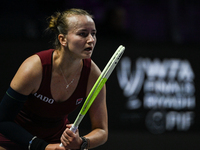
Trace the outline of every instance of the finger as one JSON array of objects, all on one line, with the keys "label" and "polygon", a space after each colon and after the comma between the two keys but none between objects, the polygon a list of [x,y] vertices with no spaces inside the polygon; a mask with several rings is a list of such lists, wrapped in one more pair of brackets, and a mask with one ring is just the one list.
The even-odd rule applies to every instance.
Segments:
[{"label": "finger", "polygon": [[67,135],[65,135],[69,137],[67,138],[71,138],[75,137],[75,135],[70,129],[66,129],[65,132]]},{"label": "finger", "polygon": [[64,132],[60,139],[62,144],[65,146],[69,145],[70,143],[67,136],[65,134],[64,136]]},{"label": "finger", "polygon": [[63,132],[63,136],[67,139],[69,140],[74,137],[74,133],[68,128]]},{"label": "finger", "polygon": [[71,128],[73,124],[66,124],[67,129],[68,128]]}]

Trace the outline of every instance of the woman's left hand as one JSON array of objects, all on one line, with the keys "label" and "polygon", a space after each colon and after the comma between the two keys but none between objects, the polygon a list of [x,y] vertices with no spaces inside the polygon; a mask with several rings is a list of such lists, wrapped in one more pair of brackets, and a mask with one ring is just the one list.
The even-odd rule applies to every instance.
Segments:
[{"label": "woman's left hand", "polygon": [[80,149],[80,146],[82,142],[82,139],[80,138],[78,128],[74,134],[70,129],[72,125],[73,124],[67,124],[66,127],[67,127],[63,133],[60,140],[61,140],[61,142],[66,149]]}]

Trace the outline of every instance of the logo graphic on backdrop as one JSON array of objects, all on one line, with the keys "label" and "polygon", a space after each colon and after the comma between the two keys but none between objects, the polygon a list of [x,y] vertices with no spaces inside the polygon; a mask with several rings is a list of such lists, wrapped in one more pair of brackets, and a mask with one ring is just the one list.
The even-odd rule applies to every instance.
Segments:
[{"label": "logo graphic on backdrop", "polygon": [[156,134],[165,132],[167,130],[172,130],[185,131],[189,130],[191,126],[194,122],[194,110],[196,106],[194,80],[195,76],[189,61],[185,59],[176,59],[170,58],[162,60],[158,58],[151,59],[149,58],[140,58],[136,59],[135,66],[129,57],[123,57],[118,66],[117,70],[117,74],[118,80],[120,87],[123,91],[123,95],[127,98],[126,105],[126,109],[131,110],[136,110],[140,109],[149,110],[145,118],[145,124],[149,131]]}]

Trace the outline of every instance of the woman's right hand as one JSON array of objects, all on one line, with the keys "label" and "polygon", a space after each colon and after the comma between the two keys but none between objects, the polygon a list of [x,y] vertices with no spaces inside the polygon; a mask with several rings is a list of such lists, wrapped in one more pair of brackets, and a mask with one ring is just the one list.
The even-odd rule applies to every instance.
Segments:
[{"label": "woman's right hand", "polygon": [[60,144],[48,144],[45,149],[46,150],[67,150],[63,147],[60,147]]}]

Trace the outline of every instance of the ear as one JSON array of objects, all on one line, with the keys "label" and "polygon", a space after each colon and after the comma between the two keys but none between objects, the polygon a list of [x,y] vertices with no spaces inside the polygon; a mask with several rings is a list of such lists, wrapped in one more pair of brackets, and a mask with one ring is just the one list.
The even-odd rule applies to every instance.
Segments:
[{"label": "ear", "polygon": [[65,47],[67,43],[67,40],[65,36],[66,35],[60,34],[58,35],[58,39],[61,45]]}]

